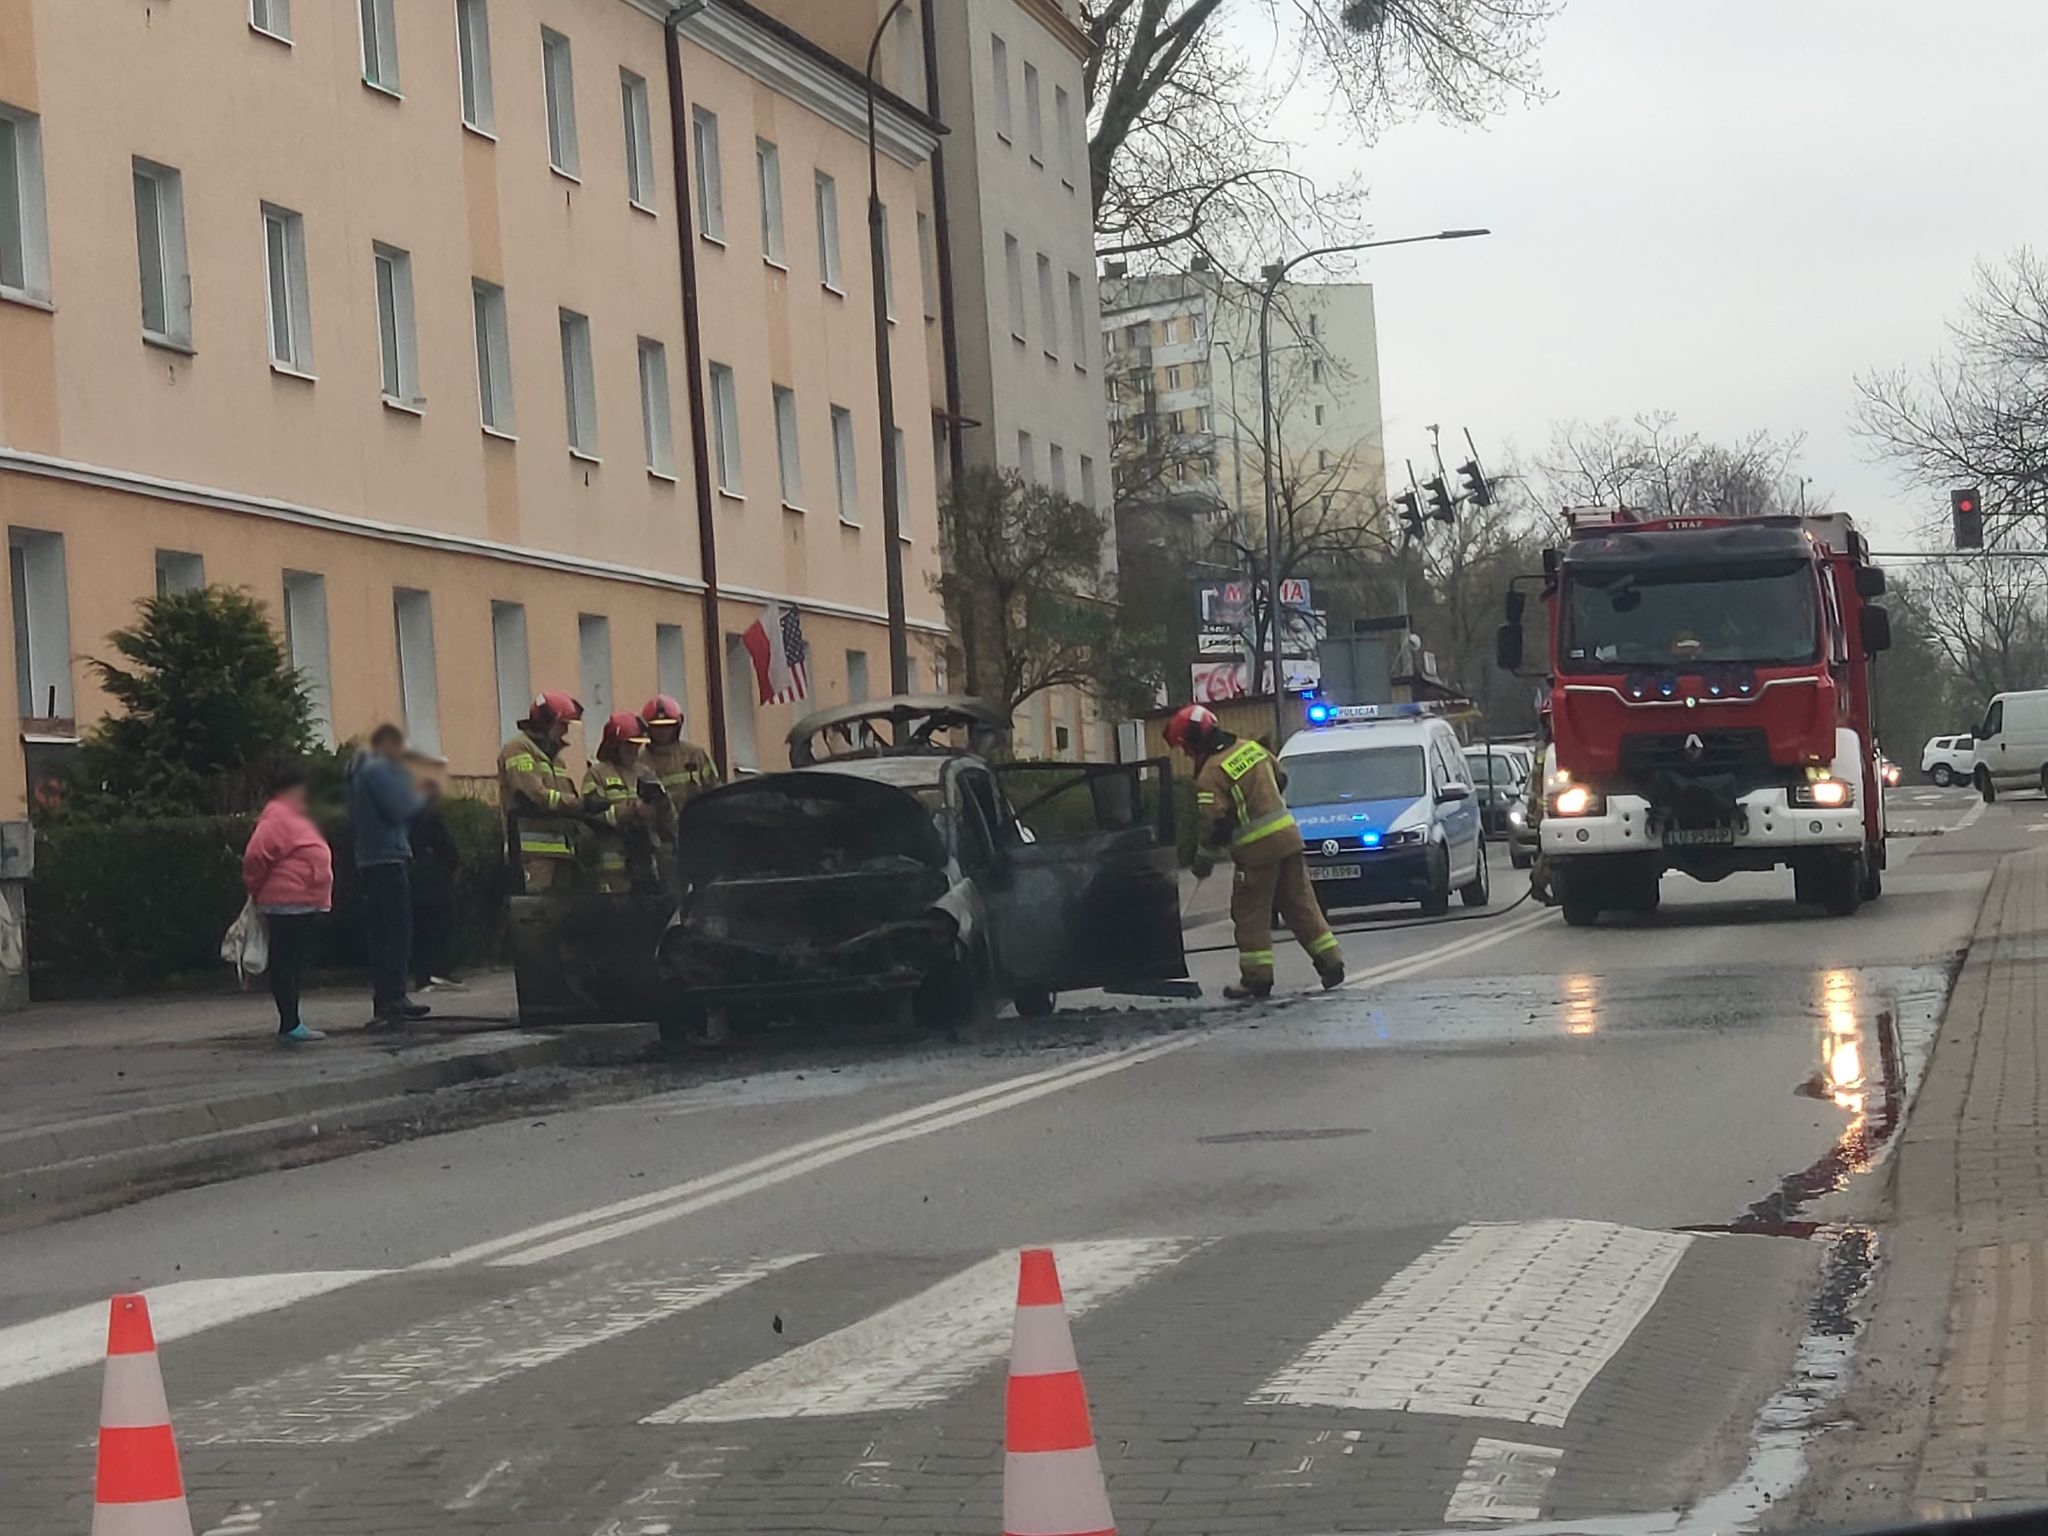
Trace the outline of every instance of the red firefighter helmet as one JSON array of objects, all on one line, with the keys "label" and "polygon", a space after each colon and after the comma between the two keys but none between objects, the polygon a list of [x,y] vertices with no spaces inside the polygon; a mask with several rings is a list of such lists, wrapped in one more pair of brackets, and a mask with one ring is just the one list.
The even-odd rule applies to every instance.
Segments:
[{"label": "red firefighter helmet", "polygon": [[601,754],[609,753],[623,746],[645,744],[648,739],[645,723],[640,716],[630,712],[615,712],[607,720],[602,732],[599,749]]},{"label": "red firefighter helmet", "polygon": [[582,720],[584,712],[581,703],[571,696],[557,692],[543,692],[535,697],[529,711],[528,719],[525,723],[543,729],[558,723],[565,724]]},{"label": "red firefighter helmet", "polygon": [[683,708],[680,702],[672,696],[660,695],[648,700],[640,713],[648,728],[681,724],[683,720]]},{"label": "red firefighter helmet", "polygon": [[1199,752],[1212,735],[1221,728],[1219,719],[1211,709],[1199,704],[1190,704],[1179,709],[1169,720],[1163,733],[1167,744],[1192,756]]}]

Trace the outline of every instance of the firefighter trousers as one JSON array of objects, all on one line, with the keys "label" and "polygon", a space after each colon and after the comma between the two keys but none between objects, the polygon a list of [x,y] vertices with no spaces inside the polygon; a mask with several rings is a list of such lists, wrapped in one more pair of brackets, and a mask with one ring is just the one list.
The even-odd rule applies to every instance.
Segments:
[{"label": "firefighter trousers", "polygon": [[1340,964],[1338,939],[1331,931],[1310,884],[1304,857],[1298,852],[1281,861],[1257,867],[1236,867],[1231,908],[1242,982],[1255,987],[1270,987],[1274,978],[1275,958],[1271,921],[1276,910],[1321,972]]}]

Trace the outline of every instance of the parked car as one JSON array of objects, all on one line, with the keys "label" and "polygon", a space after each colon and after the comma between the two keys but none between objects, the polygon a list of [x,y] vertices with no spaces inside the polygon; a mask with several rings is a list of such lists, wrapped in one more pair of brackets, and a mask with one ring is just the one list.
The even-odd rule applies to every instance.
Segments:
[{"label": "parked car", "polygon": [[1975,739],[1971,734],[1932,737],[1924,746],[1921,761],[1921,771],[1937,786],[1946,787],[1959,782],[1968,782],[1973,774],[1975,763]]},{"label": "parked car", "polygon": [[1528,828],[1527,788],[1531,774],[1532,750],[1518,745],[1492,744],[1465,748],[1464,756],[1479,802],[1485,836],[1491,841],[1508,844],[1513,867],[1525,869],[1533,862],[1533,844],[1519,850],[1515,846],[1515,831]]}]

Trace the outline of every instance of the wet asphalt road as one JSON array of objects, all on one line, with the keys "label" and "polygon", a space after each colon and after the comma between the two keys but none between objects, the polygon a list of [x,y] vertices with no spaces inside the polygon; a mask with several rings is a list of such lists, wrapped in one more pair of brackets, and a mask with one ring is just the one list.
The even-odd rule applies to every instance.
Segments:
[{"label": "wet asphalt road", "polygon": [[[111,1290],[153,1286],[198,1529],[264,1533],[999,1530],[1001,1373],[1015,1244],[1058,1243],[1121,1530],[1317,1532],[1657,1515],[1729,1489],[1718,1513],[1780,1493],[1797,1457],[1757,1453],[1752,1425],[1815,1359],[1813,1317],[1836,1318],[1865,1275],[1856,1222],[1878,1213],[1875,1167],[1907,1110],[1952,971],[1997,854],[2048,834],[2048,804],[1906,788],[1891,803],[1895,861],[1884,900],[1848,921],[1794,912],[1787,876],[1670,883],[1654,920],[1584,931],[1529,903],[1503,915],[1346,936],[1349,987],[1311,996],[1305,958],[1282,953],[1283,999],[1251,1012],[1185,1007],[1085,1014],[1032,1044],[886,1049],[866,1065],[801,1068],[473,1131],[212,1188],[0,1241],[0,1526],[25,1533],[85,1528],[100,1305]],[[1212,985],[1232,969],[1221,953],[1195,961]]]}]

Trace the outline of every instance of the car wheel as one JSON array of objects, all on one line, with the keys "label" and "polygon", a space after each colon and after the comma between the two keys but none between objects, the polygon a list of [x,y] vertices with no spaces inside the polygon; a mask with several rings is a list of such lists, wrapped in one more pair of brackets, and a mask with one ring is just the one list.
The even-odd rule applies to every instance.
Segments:
[{"label": "car wheel", "polygon": [[1863,860],[1863,872],[1861,886],[1862,901],[1868,902],[1878,900],[1883,894],[1883,868],[1871,851],[1866,849]]},{"label": "car wheel", "polygon": [[1997,790],[1987,768],[1980,766],[1975,773],[1975,781],[1978,792],[1985,803],[1995,803],[1997,796]]},{"label": "car wheel", "polygon": [[1521,851],[1510,851],[1511,866],[1518,871],[1524,871],[1529,869],[1533,866],[1534,860],[1532,855]]},{"label": "car wheel", "polygon": [[1478,863],[1474,879],[1460,890],[1460,896],[1466,908],[1485,908],[1490,898],[1490,886],[1487,848],[1483,838],[1478,849]]},{"label": "car wheel", "polygon": [[1421,900],[1421,912],[1427,916],[1440,916],[1448,913],[1451,896],[1448,849],[1440,846],[1432,850],[1429,869],[1429,885]]},{"label": "car wheel", "polygon": [[1602,888],[1595,878],[1577,871],[1552,870],[1552,886],[1567,925],[1575,927],[1589,927],[1597,924],[1602,910]]},{"label": "car wheel", "polygon": [[1028,988],[1014,994],[1012,1000],[1018,1014],[1022,1017],[1035,1019],[1050,1016],[1056,1009],[1056,995],[1052,990]]},{"label": "car wheel", "polygon": [[1820,905],[1823,899],[1822,890],[1823,883],[1821,871],[1810,862],[1801,861],[1794,864],[1793,868],[1795,904],[1805,906]]},{"label": "car wheel", "polygon": [[1937,763],[1930,772],[1930,777],[1933,784],[1938,787],[1945,788],[1951,787],[1955,781],[1955,775],[1951,767],[1945,763]]},{"label": "car wheel", "polygon": [[1824,909],[1830,917],[1845,917],[1854,915],[1860,907],[1863,898],[1864,872],[1864,856],[1858,855],[1838,856],[1824,866],[1821,878],[1821,901]]}]

